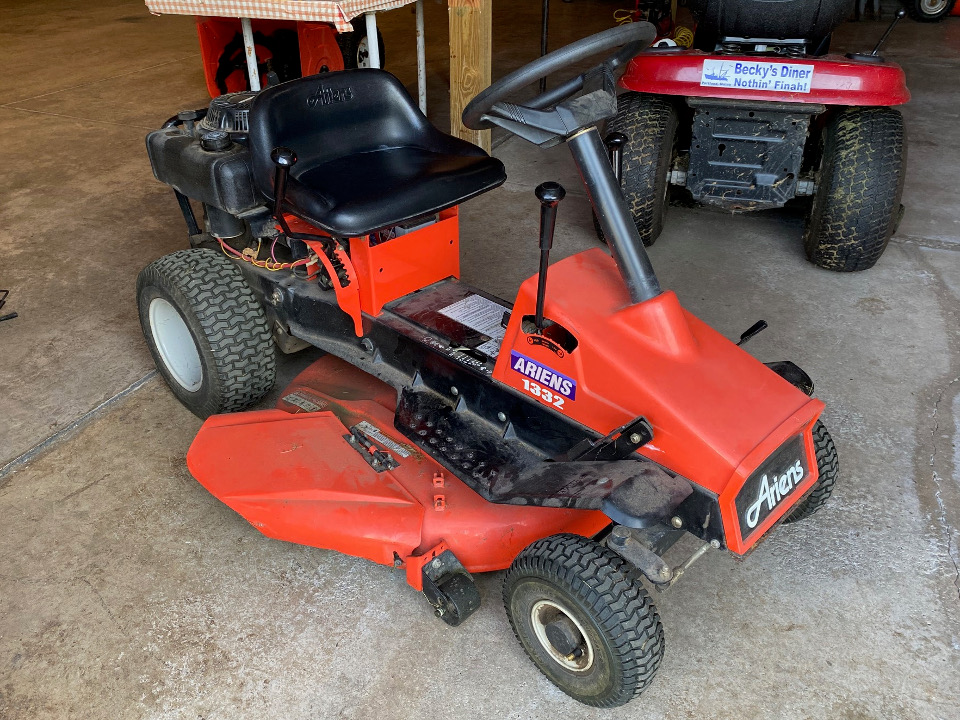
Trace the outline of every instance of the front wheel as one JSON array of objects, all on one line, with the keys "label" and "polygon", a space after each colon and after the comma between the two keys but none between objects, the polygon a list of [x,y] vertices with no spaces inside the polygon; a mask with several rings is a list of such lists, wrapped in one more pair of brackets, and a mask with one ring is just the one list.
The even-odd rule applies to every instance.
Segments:
[{"label": "front wheel", "polygon": [[832,495],[839,471],[839,462],[836,448],[829,433],[822,422],[818,420],[813,429],[813,438],[819,477],[808,496],[796,506],[784,520],[785,524],[802,520],[811,516],[823,507]]},{"label": "front wheel", "polygon": [[639,572],[616,553],[587,538],[573,535],[557,535],[534,542],[515,559],[504,580],[503,597],[508,617],[516,635],[528,655],[542,672],[565,693],[585,704],[598,707],[614,707],[622,705],[641,693],[651,682],[659,666],[664,650],[663,632],[658,613],[641,582]]},{"label": "front wheel", "polygon": [[176,397],[195,414],[202,418],[215,414],[242,410],[261,399],[274,385],[276,372],[274,348],[269,326],[262,307],[234,262],[215,251],[203,248],[193,248],[172,253],[156,260],[141,271],[136,282],[140,322],[147,344],[159,371]]},{"label": "front wheel", "polygon": [[815,194],[804,237],[804,247],[810,261],[825,269],[843,272],[866,270],[874,266],[886,248],[898,220],[904,179],[906,148],[902,116],[897,110],[887,107],[858,107],[844,109],[829,119],[823,134],[822,155]]},{"label": "front wheel", "polygon": [[[621,183],[625,200],[631,213],[639,235],[645,246],[651,246],[661,233],[668,204],[668,176],[671,170],[675,152],[678,117],[676,109],[670,101],[660,96],[634,92],[627,92],[618,96],[618,114],[607,124],[607,132],[621,132],[629,138],[623,153]],[[595,221],[599,236],[599,224]]]}]

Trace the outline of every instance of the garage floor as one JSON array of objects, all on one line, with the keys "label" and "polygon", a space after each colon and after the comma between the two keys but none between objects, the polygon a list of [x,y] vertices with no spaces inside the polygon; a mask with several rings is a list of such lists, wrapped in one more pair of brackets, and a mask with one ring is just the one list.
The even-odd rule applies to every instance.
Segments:
[{"label": "garage floor", "polygon": [[[762,317],[772,326],[748,346],[762,360],[791,358],[813,375],[841,456],[842,478],[832,502],[811,521],[781,529],[744,562],[710,553],[668,593],[655,596],[665,626],[667,650],[658,678],[642,698],[614,714],[580,707],[542,678],[511,635],[499,598],[499,574],[479,578],[483,608],[459,630],[440,624],[400,574],[367,562],[266,539],[206,493],[186,472],[183,457],[200,422],[178,404],[155,375],[136,320],[134,281],[140,267],[185,243],[175,201],[150,175],[142,136],[178,109],[206,104],[195,33],[190,18],[151,17],[137,0],[98,2],[0,0],[0,284],[20,318],[0,324],[0,718],[226,718],[611,717],[661,718],[960,718],[960,210],[960,18],[931,26],[902,22],[885,53],[905,66],[914,100],[904,108],[910,144],[903,224],[877,268],[857,275],[830,274],[806,263],[799,244],[803,220],[786,212],[735,217],[676,207],[651,255],[665,287],[676,289],[685,305],[731,338]],[[536,269],[536,183],[559,179],[570,192],[560,209],[556,258],[595,245],[586,198],[565,148],[546,152],[510,139],[496,151],[508,166],[508,184],[462,208],[464,279],[507,297]],[[539,2],[495,4],[495,77],[535,57],[538,46]],[[431,117],[446,125],[446,4],[427,0]],[[616,2],[553,3],[552,47],[606,27]],[[382,16],[389,66],[411,87],[414,80],[412,10]],[[841,27],[834,47],[870,48],[883,24],[869,22]],[[285,360],[284,379],[311,360],[309,353]]]}]

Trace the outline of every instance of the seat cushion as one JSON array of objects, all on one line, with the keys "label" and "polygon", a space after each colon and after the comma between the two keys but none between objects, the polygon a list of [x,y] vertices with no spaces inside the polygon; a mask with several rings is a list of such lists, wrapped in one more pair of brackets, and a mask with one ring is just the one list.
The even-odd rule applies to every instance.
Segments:
[{"label": "seat cushion", "polygon": [[444,154],[413,146],[380,149],[344,156],[321,164],[303,168],[293,167],[285,199],[290,210],[304,219],[336,236],[349,237],[361,236],[413,218],[438,212],[500,185],[506,179],[502,162],[483,154]]},{"label": "seat cushion", "polygon": [[250,143],[254,179],[265,200],[273,202],[275,167],[270,156],[273,148],[288,147],[300,158],[291,169],[283,208],[331,234],[344,237],[357,237],[445,209],[500,185],[506,179],[503,165],[472,144],[439,131],[427,120],[397,78],[379,69],[359,69],[305,77],[262,90],[253,101],[250,112]]}]

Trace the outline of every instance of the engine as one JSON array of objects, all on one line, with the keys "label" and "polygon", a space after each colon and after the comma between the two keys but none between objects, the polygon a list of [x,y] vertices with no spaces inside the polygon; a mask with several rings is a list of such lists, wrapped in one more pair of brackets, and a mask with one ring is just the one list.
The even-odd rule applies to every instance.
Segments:
[{"label": "engine", "polygon": [[183,197],[202,203],[206,212],[207,231],[214,237],[224,239],[239,237],[249,230],[256,237],[275,234],[266,200],[257,191],[252,176],[248,137],[250,105],[257,92],[247,91],[222,95],[213,99],[206,110],[182,112],[165,123],[162,128],[147,135],[146,144],[154,175],[158,180],[171,186]]}]

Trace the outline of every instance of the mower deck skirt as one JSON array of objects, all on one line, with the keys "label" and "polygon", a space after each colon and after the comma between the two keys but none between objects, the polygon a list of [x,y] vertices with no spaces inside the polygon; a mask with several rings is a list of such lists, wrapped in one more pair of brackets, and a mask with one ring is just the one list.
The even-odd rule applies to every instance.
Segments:
[{"label": "mower deck skirt", "polygon": [[[284,392],[277,409],[213,416],[205,422],[187,454],[188,469],[203,486],[268,537],[328,549],[390,565],[404,563],[444,543],[470,572],[504,570],[524,547],[538,538],[561,532],[593,536],[611,521],[601,511],[504,505],[489,503],[413,445],[393,427],[396,393],[391,387],[332,356],[325,356],[309,367]],[[389,448],[399,466],[377,472],[346,439],[360,423],[364,432]]]}]

